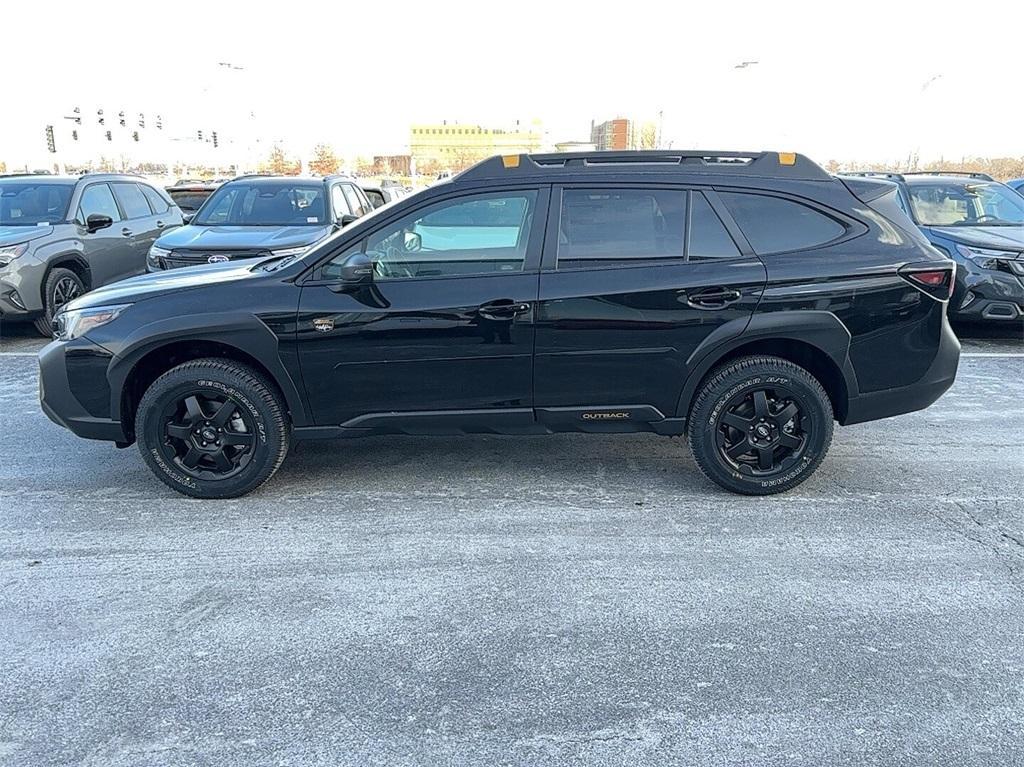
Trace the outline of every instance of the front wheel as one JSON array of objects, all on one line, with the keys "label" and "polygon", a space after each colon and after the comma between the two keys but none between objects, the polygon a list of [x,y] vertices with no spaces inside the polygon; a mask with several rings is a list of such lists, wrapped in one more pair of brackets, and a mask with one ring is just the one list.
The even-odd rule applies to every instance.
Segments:
[{"label": "front wheel", "polygon": [[235,361],[210,358],[186,362],[161,375],[145,392],[137,411],[136,426],[139,448],[145,461],[160,480],[180,493],[199,498],[227,498],[241,496],[259,487],[276,472],[288,452],[289,434],[284,408],[274,387],[256,370]]},{"label": "front wheel", "polygon": [[688,439],[695,461],[705,476],[727,490],[747,495],[765,495],[786,491],[801,483],[814,472],[828,451],[833,433],[833,412],[829,398],[818,380],[806,370],[787,360],[775,357],[758,356],[737,359],[714,371],[702,385],[688,419]]},{"label": "front wheel", "polygon": [[52,325],[53,319],[62,306],[85,293],[85,286],[81,279],[75,272],[65,268],[57,268],[51,269],[47,276],[43,291],[43,314],[34,321],[35,328],[42,335],[46,337],[53,337]]}]

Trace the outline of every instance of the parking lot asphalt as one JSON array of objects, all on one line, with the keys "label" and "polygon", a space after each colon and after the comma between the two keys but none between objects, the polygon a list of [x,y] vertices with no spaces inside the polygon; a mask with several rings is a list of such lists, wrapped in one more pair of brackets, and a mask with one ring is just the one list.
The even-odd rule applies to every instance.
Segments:
[{"label": "parking lot asphalt", "polygon": [[299,444],[271,483],[249,498],[198,502],[178,496],[151,477],[136,452],[78,439],[47,421],[37,405],[36,338],[5,330],[0,356],[0,765],[132,766],[197,765],[1024,765],[1024,344],[1013,334],[966,341],[957,384],[937,405],[920,413],[837,430],[831,453],[815,476],[788,495],[757,499],[729,495],[703,481],[681,441],[654,436],[395,438]]}]

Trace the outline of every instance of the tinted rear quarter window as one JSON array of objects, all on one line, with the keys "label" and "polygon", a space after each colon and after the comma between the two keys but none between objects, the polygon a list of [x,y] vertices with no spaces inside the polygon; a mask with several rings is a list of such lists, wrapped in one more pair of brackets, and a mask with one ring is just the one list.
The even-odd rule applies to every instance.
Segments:
[{"label": "tinted rear quarter window", "polygon": [[790,200],[765,194],[749,193],[720,192],[719,195],[756,253],[761,255],[810,248],[827,243],[843,235],[847,229],[836,220],[806,205]]},{"label": "tinted rear quarter window", "polygon": [[739,250],[715,211],[702,193],[694,192],[691,198],[691,216],[689,234],[688,260],[703,260],[721,258],[732,258],[740,255]]},{"label": "tinted rear quarter window", "polygon": [[151,207],[154,213],[161,213],[165,212],[170,208],[167,202],[155,189],[144,184],[139,185]]}]

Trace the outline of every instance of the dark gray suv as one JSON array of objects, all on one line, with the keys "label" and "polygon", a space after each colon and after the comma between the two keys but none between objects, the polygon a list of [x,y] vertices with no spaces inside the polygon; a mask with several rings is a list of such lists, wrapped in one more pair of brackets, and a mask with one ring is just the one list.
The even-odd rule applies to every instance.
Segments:
[{"label": "dark gray suv", "polygon": [[119,174],[87,174],[77,178],[39,175],[0,176],[0,319],[32,319],[41,334],[51,336],[51,319],[64,303],[96,287],[145,272],[148,249],[163,231],[182,225],[182,213],[165,192],[137,177]]}]

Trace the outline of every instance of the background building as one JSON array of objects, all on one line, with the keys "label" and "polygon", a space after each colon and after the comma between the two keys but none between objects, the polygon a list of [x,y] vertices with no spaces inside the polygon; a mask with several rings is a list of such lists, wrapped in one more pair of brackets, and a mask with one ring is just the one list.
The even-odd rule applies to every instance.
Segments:
[{"label": "background building", "polygon": [[545,141],[540,121],[522,124],[518,121],[510,127],[497,127],[444,121],[439,124],[413,124],[410,129],[410,153],[418,173],[429,175],[436,170],[460,170],[491,155],[539,152]]},{"label": "background building", "polygon": [[591,123],[591,141],[598,150],[627,150],[650,149],[658,148],[659,140],[657,123],[650,121],[641,121],[619,117],[599,124]]}]

